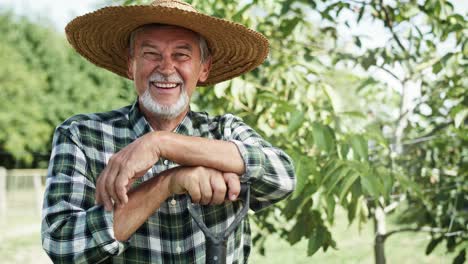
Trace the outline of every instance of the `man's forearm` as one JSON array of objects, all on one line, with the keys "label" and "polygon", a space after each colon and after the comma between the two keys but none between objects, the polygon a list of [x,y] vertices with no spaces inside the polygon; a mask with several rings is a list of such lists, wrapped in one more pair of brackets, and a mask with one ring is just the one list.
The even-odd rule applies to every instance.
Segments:
[{"label": "man's forearm", "polygon": [[164,172],[159,176],[151,179],[143,183],[128,193],[129,201],[122,207],[116,206],[114,210],[114,221],[113,225],[115,238],[120,241],[125,241],[153,214],[170,195],[167,185],[167,177],[178,169],[172,169]]},{"label": "man's forearm", "polygon": [[205,166],[225,172],[231,172],[240,175],[245,174],[245,169],[244,162],[235,144],[230,142],[197,137],[180,135],[175,133],[160,131],[154,132],[154,139],[161,157],[168,159],[182,165],[191,166]]}]

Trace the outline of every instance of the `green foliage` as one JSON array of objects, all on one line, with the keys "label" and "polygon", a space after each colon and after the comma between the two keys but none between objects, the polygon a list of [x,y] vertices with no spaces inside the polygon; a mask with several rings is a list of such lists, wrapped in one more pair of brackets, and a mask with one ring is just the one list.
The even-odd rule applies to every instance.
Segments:
[{"label": "green foliage", "polygon": [[[319,249],[337,248],[329,229],[334,221],[334,211],[336,204],[349,208],[349,220],[353,221],[356,217],[361,221],[367,220],[369,210],[362,196],[377,197],[392,192],[381,175],[375,175],[376,170],[385,171],[384,167],[373,167],[369,159],[368,140],[366,126],[370,125],[366,119],[366,113],[371,110],[360,97],[367,99],[366,88],[372,87],[372,96],[378,95],[391,105],[395,101],[384,95],[384,87],[380,83],[331,68],[324,63],[322,58],[328,44],[334,41],[330,36],[330,28],[323,32],[305,19],[307,13],[313,11],[308,4],[295,1],[255,1],[239,7],[232,1],[200,1],[198,8],[216,16],[234,19],[265,34],[270,41],[271,50],[267,61],[255,71],[236,79],[200,91],[195,101],[197,108],[213,113],[234,112],[255,128],[277,146],[286,150],[296,162],[297,188],[290,200],[258,215],[257,224],[267,232],[278,232],[293,245],[303,239],[309,240],[308,254],[312,255]],[[254,241],[262,248],[264,240],[257,236]],[[356,105],[350,105],[348,101],[354,101]]]},{"label": "green foliage", "polygon": [[[0,44],[0,58],[2,62],[0,69],[0,151],[8,153],[15,157],[23,167],[36,166],[42,167],[46,166],[49,154],[53,129],[67,118],[75,114],[89,112],[104,111],[130,103],[134,95],[130,82],[125,81],[120,78],[94,66],[75,53],[66,43],[63,37],[51,29],[33,23],[23,18],[16,18],[8,12],[1,12],[0,17],[0,29],[2,33],[2,38]],[[1,166],[14,166],[6,159],[2,159]]]},{"label": "green foliage", "polygon": [[[199,9],[216,16],[235,20],[265,34],[270,41],[271,50],[268,59],[260,68],[240,78],[201,91],[195,102],[200,109],[216,113],[230,111],[239,115],[276,145],[286,150],[294,158],[298,180],[297,188],[290,200],[260,214],[257,223],[266,232],[280,232],[282,237],[293,244],[303,239],[309,240],[308,254],[313,254],[320,248],[336,247],[329,231],[334,219],[335,205],[342,205],[348,212],[349,221],[365,221],[372,216],[375,206],[386,207],[396,201],[394,197],[405,198],[408,210],[403,210],[402,219],[409,215],[401,224],[432,228],[436,234],[441,233],[449,251],[461,248],[466,241],[467,149],[465,120],[467,115],[466,80],[466,18],[453,12],[452,4],[444,1],[426,1],[423,5],[413,1],[388,5],[381,1],[353,2],[344,1],[324,2],[296,1],[251,1],[240,7],[235,1],[192,1]],[[390,39],[382,46],[364,49],[363,36],[353,36],[356,49],[344,49],[339,44],[337,17],[346,12],[355,14],[356,24],[365,19],[383,23]],[[392,87],[370,76],[358,77],[340,69],[344,66],[370,71],[381,71],[397,82],[402,88]],[[421,93],[409,107],[405,105],[412,83],[419,82]],[[326,23],[320,29],[307,18],[307,14],[318,14]],[[426,175],[439,171],[437,179]],[[439,42],[451,48],[438,49]],[[423,112],[420,108],[431,108],[431,113]],[[261,247],[264,240],[257,238],[256,243]],[[460,251],[459,260],[464,256],[464,251]]]}]

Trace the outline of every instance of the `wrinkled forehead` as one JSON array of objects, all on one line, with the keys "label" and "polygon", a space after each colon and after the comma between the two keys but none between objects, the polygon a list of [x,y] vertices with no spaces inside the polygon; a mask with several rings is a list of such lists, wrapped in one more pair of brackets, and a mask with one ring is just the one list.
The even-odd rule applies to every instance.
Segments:
[{"label": "wrinkled forehead", "polygon": [[132,37],[136,40],[140,40],[143,38],[148,38],[157,40],[160,39],[172,39],[185,40],[197,43],[200,38],[199,34],[189,29],[177,26],[172,25],[160,24],[148,24],[150,25],[145,25],[138,28],[132,32]]}]

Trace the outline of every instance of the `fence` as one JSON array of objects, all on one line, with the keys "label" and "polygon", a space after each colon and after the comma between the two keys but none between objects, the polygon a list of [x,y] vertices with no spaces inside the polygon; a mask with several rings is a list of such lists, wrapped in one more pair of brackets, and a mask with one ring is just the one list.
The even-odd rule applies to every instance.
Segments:
[{"label": "fence", "polygon": [[37,211],[39,214],[41,213],[43,196],[43,192],[42,177],[46,177],[47,170],[43,169],[17,169],[7,170],[0,166],[0,216],[5,216],[8,209],[7,194],[7,179],[11,177],[31,177],[32,179],[35,196],[36,206]]}]

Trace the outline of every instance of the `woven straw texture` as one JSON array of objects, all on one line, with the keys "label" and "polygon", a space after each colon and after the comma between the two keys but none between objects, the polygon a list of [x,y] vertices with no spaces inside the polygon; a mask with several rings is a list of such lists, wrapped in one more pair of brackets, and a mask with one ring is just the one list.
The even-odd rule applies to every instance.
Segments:
[{"label": "woven straw texture", "polygon": [[150,5],[106,7],[76,18],[69,23],[65,29],[68,40],[77,52],[96,65],[109,70],[127,79],[127,62],[129,38],[132,31],[142,25],[156,23],[180,26],[199,33],[206,39],[213,58],[211,71],[206,81],[197,85],[206,86],[225,81],[254,69],[264,61],[269,52],[268,40],[261,34],[236,23],[202,14],[196,11],[193,7],[186,3],[178,1],[162,0],[157,0]]}]

